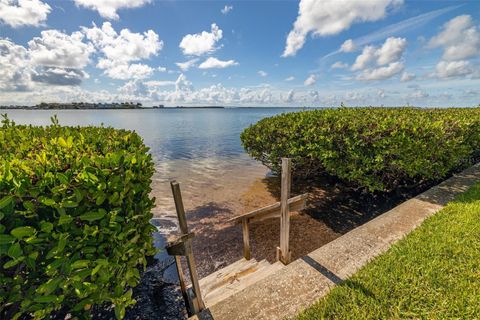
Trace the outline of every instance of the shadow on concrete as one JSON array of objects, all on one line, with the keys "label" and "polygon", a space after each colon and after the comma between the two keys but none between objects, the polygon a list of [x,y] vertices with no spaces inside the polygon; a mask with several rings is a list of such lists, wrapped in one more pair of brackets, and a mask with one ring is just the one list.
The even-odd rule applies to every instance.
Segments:
[{"label": "shadow on concrete", "polygon": [[319,263],[309,256],[308,255],[301,258],[302,260],[320,273],[331,281],[336,285],[337,285],[343,282],[343,279],[342,279],[325,267]]}]

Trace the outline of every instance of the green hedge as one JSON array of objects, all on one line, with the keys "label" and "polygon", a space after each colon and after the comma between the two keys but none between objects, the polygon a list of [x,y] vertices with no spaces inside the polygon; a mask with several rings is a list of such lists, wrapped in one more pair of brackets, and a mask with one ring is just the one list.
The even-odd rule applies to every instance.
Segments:
[{"label": "green hedge", "polygon": [[87,317],[93,305],[107,303],[114,304],[117,318],[122,318],[126,307],[134,302],[130,288],[138,284],[140,276],[138,267],[146,264],[146,256],[155,254],[151,234],[154,229],[149,222],[155,201],[149,197],[151,179],[154,169],[151,157],[141,138],[134,132],[101,127],[60,127],[54,117],[54,124],[46,127],[22,126],[13,124],[5,117],[0,133],[0,319],[32,318],[38,319],[47,317],[54,313],[68,312],[82,318]]},{"label": "green hedge", "polygon": [[460,167],[473,156],[477,156],[480,150],[480,108],[423,109],[419,108],[345,108],[314,110],[283,114],[262,120],[246,129],[241,135],[242,144],[250,155],[278,173],[281,157],[292,157],[294,174],[302,176],[309,176],[326,173],[338,177],[354,186],[366,188],[371,191],[390,191],[400,186],[412,186],[425,181],[443,178],[451,171]]}]

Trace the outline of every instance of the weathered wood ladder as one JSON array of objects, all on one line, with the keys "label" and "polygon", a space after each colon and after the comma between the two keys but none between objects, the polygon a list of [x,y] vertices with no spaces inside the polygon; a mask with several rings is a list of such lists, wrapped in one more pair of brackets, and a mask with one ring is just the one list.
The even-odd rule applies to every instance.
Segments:
[{"label": "weathered wood ladder", "polygon": [[[291,252],[289,246],[290,211],[299,211],[305,208],[308,193],[290,198],[291,180],[291,160],[287,158],[282,158],[281,191],[281,201],[276,203],[230,219],[228,222],[241,223],[243,232],[243,254],[245,262],[239,261],[216,272],[216,277],[212,277],[214,273],[199,281],[193,255],[191,242],[194,234],[189,233],[179,185],[176,181],[171,181],[171,186],[181,233],[174,241],[169,242],[166,248],[169,255],[174,255],[182,294],[186,303],[189,315],[195,315],[206,307],[202,298],[201,287],[210,288],[223,284],[227,284],[232,278],[234,279],[240,274],[262,270],[267,273],[279,267],[264,261],[251,263],[251,253],[249,237],[249,224],[271,218],[280,217],[280,246],[276,248],[277,260],[285,265],[291,262]],[[182,256],[186,257],[188,267],[192,285],[191,290],[187,288],[180,258]],[[210,301],[216,301],[220,299],[217,294]],[[273,268],[265,268],[266,263]],[[254,281],[250,278],[250,282]]]}]

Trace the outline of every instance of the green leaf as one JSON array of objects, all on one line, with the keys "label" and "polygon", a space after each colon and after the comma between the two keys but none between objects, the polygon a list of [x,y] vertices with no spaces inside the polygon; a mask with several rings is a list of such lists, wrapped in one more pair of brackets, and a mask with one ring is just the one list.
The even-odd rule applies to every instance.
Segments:
[{"label": "green leaf", "polygon": [[78,260],[71,264],[71,267],[73,270],[78,269],[85,268],[89,266],[90,261],[88,260]]},{"label": "green leaf", "polygon": [[49,206],[54,206],[56,204],[55,200],[48,198],[43,198],[41,201],[44,205]]},{"label": "green leaf", "polygon": [[30,236],[34,234],[36,230],[32,227],[28,226],[23,226],[25,227],[18,227],[14,229],[10,232],[14,237],[18,239],[22,239],[25,237]]},{"label": "green leaf", "polygon": [[15,239],[15,238],[9,235],[5,234],[0,234],[0,245],[8,244],[12,243]]},{"label": "green leaf", "polygon": [[53,228],[53,224],[49,222],[41,221],[40,223],[41,231],[46,232],[44,233],[49,233],[51,232]]},{"label": "green leaf", "polygon": [[68,183],[68,178],[65,174],[61,173],[57,173],[57,178],[62,184],[67,185]]},{"label": "green leaf", "polygon": [[22,261],[18,259],[13,259],[15,260],[11,260],[7,262],[3,265],[3,268],[6,269],[10,268],[16,265]]},{"label": "green leaf", "polygon": [[7,254],[12,258],[16,259],[22,255],[23,253],[23,252],[19,243],[17,242],[10,246],[10,247]]},{"label": "green leaf", "polygon": [[58,225],[62,225],[67,224],[73,221],[73,218],[69,215],[60,215],[58,222]]},{"label": "green leaf", "polygon": [[34,301],[40,303],[49,303],[54,302],[57,298],[57,296],[53,295],[50,295],[46,296],[38,296],[34,298]]},{"label": "green leaf", "polygon": [[88,212],[80,216],[81,221],[82,220],[85,220],[90,222],[101,219],[105,216],[106,212],[105,210],[97,210],[99,211],[94,211]]},{"label": "green leaf", "polygon": [[0,209],[2,209],[9,205],[13,200],[14,198],[14,196],[10,195],[9,196],[3,197],[0,201]]},{"label": "green leaf", "polygon": [[125,315],[125,306],[122,304],[117,304],[114,309],[116,318],[119,320],[123,319]]}]

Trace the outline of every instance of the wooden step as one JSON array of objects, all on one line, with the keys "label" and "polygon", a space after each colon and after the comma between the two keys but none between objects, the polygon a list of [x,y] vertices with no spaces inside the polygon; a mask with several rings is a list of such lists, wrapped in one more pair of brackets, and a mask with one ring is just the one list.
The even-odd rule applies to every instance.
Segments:
[{"label": "wooden step", "polygon": [[265,260],[258,262],[254,259],[248,260],[242,259],[234,263],[207,276],[199,281],[203,300],[206,307],[210,307],[234,294],[263,279],[285,266],[280,262],[272,264]]}]

